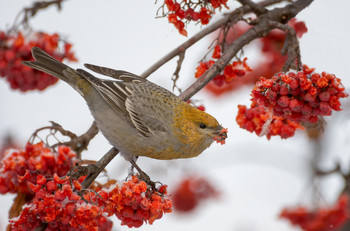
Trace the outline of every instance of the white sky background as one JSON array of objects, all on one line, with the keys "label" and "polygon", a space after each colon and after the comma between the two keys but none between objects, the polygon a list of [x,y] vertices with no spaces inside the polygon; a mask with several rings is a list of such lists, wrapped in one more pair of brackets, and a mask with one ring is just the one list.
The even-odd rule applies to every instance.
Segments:
[{"label": "white sky background", "polygon": [[[208,112],[216,117],[229,131],[226,145],[214,144],[198,158],[187,160],[162,161],[140,158],[139,164],[152,178],[169,185],[170,189],[186,174],[195,173],[208,177],[222,192],[220,199],[207,201],[191,214],[183,215],[177,213],[167,214],[151,226],[145,225],[138,230],[210,230],[217,229],[225,231],[298,231],[286,222],[277,219],[282,207],[311,202],[306,194],[310,193],[308,167],[311,155],[311,145],[303,132],[298,132],[295,137],[285,140],[273,138],[269,141],[239,128],[235,121],[237,110],[237,104],[249,104],[249,89],[245,88],[220,98],[215,98],[203,92],[197,95],[195,99],[201,99]],[[155,14],[159,5],[153,5],[154,1],[71,0],[63,3],[63,11],[59,12],[53,7],[38,14],[31,22],[34,29],[52,33],[57,32],[65,35],[72,44],[80,63],[72,63],[72,67],[82,67],[82,63],[91,63],[129,71],[139,75],[164,55],[186,40],[166,19],[155,19]],[[83,99],[62,81],[42,92],[29,92],[24,94],[17,91],[12,91],[4,80],[0,79],[0,138],[10,130],[24,144],[35,129],[48,125],[50,120],[60,123],[65,128],[77,133],[85,132],[92,122],[92,118]],[[349,56],[349,22],[348,13],[350,2],[345,0],[332,1],[318,0],[296,17],[306,22],[309,31],[301,40],[302,61],[320,72],[325,71],[336,74],[348,89],[350,85]],[[332,120],[327,120],[329,125],[325,132],[326,139],[324,165],[330,168],[336,159],[340,158],[348,164],[349,148],[347,135],[349,135],[349,111],[336,112]],[[188,51],[181,73],[179,84],[184,88],[194,81],[194,68],[210,43],[210,39],[205,39]],[[7,27],[12,23],[17,12],[24,6],[28,6],[29,1],[25,0],[0,1],[0,29]],[[171,90],[170,79],[176,64],[175,59],[151,76],[150,80]],[[85,158],[98,160],[110,147],[102,135],[98,135],[91,143]],[[340,189],[341,179],[330,176],[323,183],[325,204],[333,203]],[[109,174],[119,179],[124,179],[129,164],[119,156],[108,166]],[[4,230],[7,219],[7,212],[12,202],[12,196],[0,196],[0,227]],[[191,37],[199,27],[189,26],[188,31]],[[130,230],[119,226],[119,221],[115,221],[114,230]]]}]

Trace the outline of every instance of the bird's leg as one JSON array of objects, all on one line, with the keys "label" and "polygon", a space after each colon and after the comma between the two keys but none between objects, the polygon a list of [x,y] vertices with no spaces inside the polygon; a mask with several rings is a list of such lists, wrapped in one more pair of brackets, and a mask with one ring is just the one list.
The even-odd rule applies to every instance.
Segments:
[{"label": "bird's leg", "polygon": [[[128,175],[125,180],[129,180],[127,179],[131,178],[131,176],[135,175],[134,168],[135,168],[132,164],[128,170]],[[132,160],[136,163],[137,159],[138,161],[138,156],[134,156]]]},{"label": "bird's leg", "polygon": [[[134,175],[134,167],[135,169],[134,165],[131,165],[130,172],[129,170],[129,175]],[[136,164],[137,159],[138,161],[139,156],[135,156],[134,155],[133,160]]]},{"label": "bird's leg", "polygon": [[130,160],[130,164],[131,163],[133,168],[137,168],[135,169],[139,172],[140,176],[140,179],[144,181],[154,189],[155,189],[155,182],[153,182],[147,174],[143,171],[141,169],[136,163],[135,160]]}]

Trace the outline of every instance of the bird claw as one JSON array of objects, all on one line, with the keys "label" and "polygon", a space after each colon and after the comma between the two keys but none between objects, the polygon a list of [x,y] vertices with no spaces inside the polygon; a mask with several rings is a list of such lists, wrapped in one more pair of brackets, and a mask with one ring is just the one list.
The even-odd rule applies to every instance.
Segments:
[{"label": "bird claw", "polygon": [[150,178],[145,172],[141,171],[140,173],[139,171],[139,179],[145,182],[146,182],[147,185],[151,186],[152,190],[156,190],[156,182],[152,181]]},{"label": "bird claw", "polygon": [[152,186],[150,187],[154,190],[156,190],[156,183],[153,181],[151,179],[145,172],[141,170],[141,169],[136,163],[134,160],[131,160],[130,162],[135,169],[136,167],[136,171],[137,170],[139,174],[138,178],[143,181],[146,182],[147,185]]}]

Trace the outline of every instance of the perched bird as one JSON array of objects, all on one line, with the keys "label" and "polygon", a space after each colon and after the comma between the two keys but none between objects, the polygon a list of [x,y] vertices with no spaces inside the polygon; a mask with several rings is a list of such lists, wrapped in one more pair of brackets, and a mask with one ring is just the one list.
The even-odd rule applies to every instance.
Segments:
[{"label": "perched bird", "polygon": [[81,69],[75,70],[51,57],[38,47],[32,47],[32,54],[36,61],[26,61],[22,64],[38,70],[45,72],[66,82],[76,90],[86,101],[99,129],[108,141],[121,152],[124,157],[130,161],[135,157],[142,156],[163,160],[196,157],[211,145],[214,140],[223,143],[227,136],[227,131],[219,124],[215,118],[183,101],[177,96],[169,91],[147,80],[129,72],[102,67],[85,63],[85,67],[97,73],[114,78],[110,80],[100,79]]}]

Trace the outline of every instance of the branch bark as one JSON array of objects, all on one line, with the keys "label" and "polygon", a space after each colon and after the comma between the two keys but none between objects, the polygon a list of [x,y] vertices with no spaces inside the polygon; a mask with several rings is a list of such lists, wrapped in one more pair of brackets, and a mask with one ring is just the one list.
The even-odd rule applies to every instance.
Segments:
[{"label": "branch bark", "polygon": [[88,188],[90,185],[104,169],[110,162],[119,152],[120,151],[113,147],[97,162],[98,163],[91,165],[93,166],[97,169],[96,170],[89,174],[81,184],[83,188]]}]

